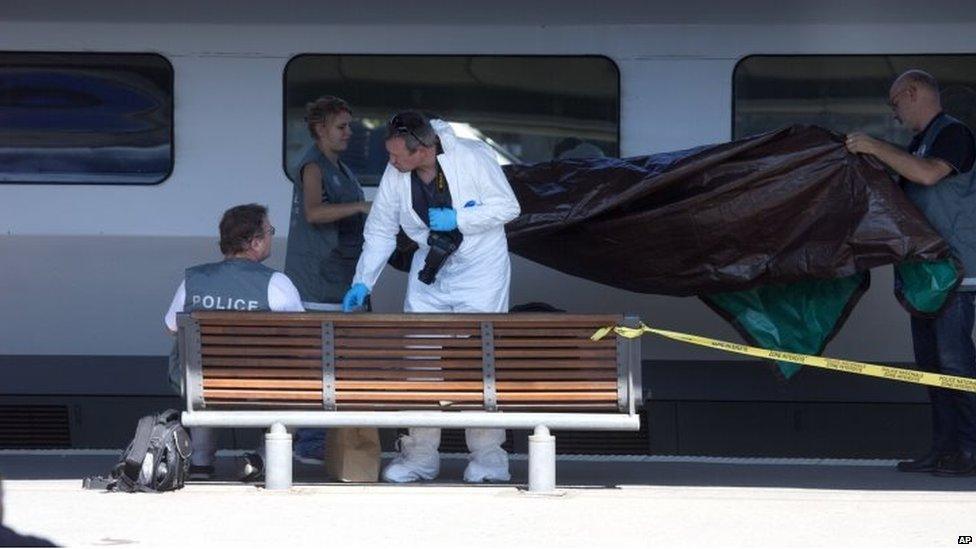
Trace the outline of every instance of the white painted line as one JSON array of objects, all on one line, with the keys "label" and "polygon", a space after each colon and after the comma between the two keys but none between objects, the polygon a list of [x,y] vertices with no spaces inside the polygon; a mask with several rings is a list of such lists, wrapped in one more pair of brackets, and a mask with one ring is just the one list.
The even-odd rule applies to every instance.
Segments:
[{"label": "white painted line", "polygon": [[[567,454],[557,456],[557,461],[566,462],[611,462],[634,463],[677,463],[745,465],[874,467],[887,467],[894,466],[898,460],[890,459],[802,458],[770,457],[683,456],[679,455],[589,455]],[[119,456],[122,450],[108,449],[0,449],[0,456],[40,456],[44,457],[69,456]],[[238,457],[252,450],[219,450],[216,455],[220,457]],[[467,459],[467,453],[441,453],[443,459]],[[510,454],[511,461],[527,461],[527,454]],[[392,458],[396,453],[385,452],[381,455],[385,458]]]}]

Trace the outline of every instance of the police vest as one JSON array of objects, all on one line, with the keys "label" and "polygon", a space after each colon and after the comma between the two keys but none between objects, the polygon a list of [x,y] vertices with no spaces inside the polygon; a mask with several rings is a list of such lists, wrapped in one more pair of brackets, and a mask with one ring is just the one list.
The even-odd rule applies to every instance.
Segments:
[{"label": "police vest", "polygon": [[309,224],[306,219],[301,168],[313,162],[320,168],[323,201],[332,204],[341,204],[365,201],[364,193],[350,169],[343,163],[334,164],[313,144],[299,162],[299,171],[295,174],[291,214],[284,272],[295,284],[304,302],[340,303],[351,283],[363,245],[363,230],[366,215],[359,213],[331,223]]},{"label": "police vest", "polygon": [[185,293],[184,312],[203,310],[248,311],[269,311],[268,292],[270,280],[275,271],[257,262],[245,259],[229,259],[216,263],[206,264],[188,268],[185,273]]},{"label": "police vest", "polygon": [[[950,246],[954,256],[960,260],[964,267],[965,277],[959,289],[968,291],[976,290],[976,169],[971,168],[968,172],[951,175],[931,186],[922,185],[909,182],[905,184],[906,195],[921,211],[929,222]],[[924,157],[933,144],[940,131],[948,125],[961,122],[943,113],[932,122],[923,137],[920,145],[913,155],[920,157]]]}]

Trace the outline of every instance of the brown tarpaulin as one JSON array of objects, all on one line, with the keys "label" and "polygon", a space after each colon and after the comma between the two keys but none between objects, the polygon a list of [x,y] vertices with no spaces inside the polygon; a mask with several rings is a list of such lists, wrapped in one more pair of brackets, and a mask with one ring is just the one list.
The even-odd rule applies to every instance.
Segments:
[{"label": "brown tarpaulin", "polygon": [[521,205],[522,215],[507,226],[511,252],[569,274],[635,292],[682,296],[728,292],[811,279],[833,279],[908,260],[935,260],[948,258],[950,249],[877,162],[846,151],[842,136],[817,127],[796,126],[730,143],[644,157],[573,159],[504,168]]}]

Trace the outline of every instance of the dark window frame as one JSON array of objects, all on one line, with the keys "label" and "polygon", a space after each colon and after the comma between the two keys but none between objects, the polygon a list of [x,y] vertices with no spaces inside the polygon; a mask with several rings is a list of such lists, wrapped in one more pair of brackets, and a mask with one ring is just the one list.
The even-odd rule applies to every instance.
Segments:
[{"label": "dark window frame", "polygon": [[[736,139],[735,135],[737,114],[736,109],[736,99],[737,95],[736,82],[736,74],[742,64],[747,61],[754,58],[789,58],[793,59],[802,58],[837,58],[870,57],[874,56],[881,57],[912,57],[945,58],[967,56],[973,56],[976,61],[976,52],[960,52],[948,53],[944,52],[934,53],[897,53],[866,52],[862,53],[751,53],[739,58],[734,65],[731,73],[730,100],[730,127],[729,140]],[[878,98],[882,100],[887,98]]]},{"label": "dark window frame", "polygon": [[[294,55],[289,58],[282,70],[281,79],[282,98],[281,103],[281,169],[287,180],[292,181],[288,168],[287,156],[288,138],[288,100],[287,76],[293,62],[305,57],[331,56],[336,57],[357,57],[361,58],[376,57],[394,57],[413,58],[432,57],[455,58],[560,58],[575,59],[588,58],[601,59],[607,61],[615,73],[617,94],[616,99],[616,136],[616,156],[620,157],[621,143],[622,84],[620,67],[617,62],[609,56],[604,54],[481,54],[477,53],[465,54],[452,53],[448,54],[440,53],[405,54],[395,53],[366,53],[306,52]],[[363,185],[364,188],[378,188],[378,185]],[[352,104],[354,111],[356,106]]]},{"label": "dark window frame", "polygon": [[[176,72],[171,60],[163,54],[155,51],[113,51],[21,50],[0,50],[1,55],[48,56],[91,56],[108,57],[139,56],[153,57],[162,61],[170,77],[170,88],[167,95],[167,106],[169,110],[169,128],[168,135],[170,147],[168,162],[168,169],[160,180],[152,183],[124,182],[106,182],[102,183],[59,181],[0,181],[0,186],[15,185],[61,186],[78,187],[86,186],[93,187],[156,187],[168,181],[172,176],[175,170],[175,151],[176,147],[175,132],[175,108]],[[84,68],[84,64],[79,64],[78,68]],[[70,67],[65,63],[64,67]]]}]

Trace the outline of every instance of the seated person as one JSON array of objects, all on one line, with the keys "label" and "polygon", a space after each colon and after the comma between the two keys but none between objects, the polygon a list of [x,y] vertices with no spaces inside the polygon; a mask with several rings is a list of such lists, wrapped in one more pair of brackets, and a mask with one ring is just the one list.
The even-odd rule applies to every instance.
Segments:
[{"label": "seated person", "polygon": [[[304,312],[299,292],[287,276],[261,264],[270,256],[275,228],[269,224],[266,207],[255,204],[235,206],[225,212],[220,222],[220,249],[224,256],[223,261],[189,267],[163,320],[169,332],[175,335],[177,328],[176,313],[203,310],[282,311]],[[207,480],[213,475],[216,446],[212,428],[195,427],[190,429],[193,451],[191,457],[190,480]],[[254,480],[263,470],[263,461],[258,454],[248,454],[245,458],[245,480]],[[182,372],[178,361],[170,361],[170,383],[182,385]]]}]

